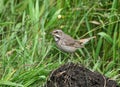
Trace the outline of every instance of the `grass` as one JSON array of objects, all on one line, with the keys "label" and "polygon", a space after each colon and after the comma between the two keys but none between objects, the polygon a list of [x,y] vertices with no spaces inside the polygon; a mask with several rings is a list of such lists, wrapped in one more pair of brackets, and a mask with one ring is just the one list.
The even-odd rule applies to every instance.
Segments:
[{"label": "grass", "polygon": [[82,38],[93,36],[97,36],[97,38],[88,43],[84,49],[79,49],[75,54],[73,62],[82,64],[91,70],[99,72],[104,75],[112,79],[117,81],[118,84],[120,84],[120,45],[120,11],[119,13],[120,7],[120,1],[118,0],[97,1],[97,0],[92,1],[86,0],[56,0],[58,1],[52,0],[21,0],[23,1],[15,0],[1,0],[0,3],[0,42],[0,50],[1,48],[0,57],[0,87],[13,87],[11,86],[19,87],[33,87],[42,86],[46,81],[49,76],[50,72],[55,69],[69,60],[69,54],[62,52],[56,47],[50,32],[56,28],[61,28],[65,32],[73,37],[77,39]]}]

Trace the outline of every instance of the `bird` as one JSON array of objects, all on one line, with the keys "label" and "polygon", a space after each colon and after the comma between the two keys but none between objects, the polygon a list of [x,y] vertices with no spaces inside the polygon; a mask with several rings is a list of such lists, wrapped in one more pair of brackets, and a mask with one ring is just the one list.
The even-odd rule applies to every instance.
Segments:
[{"label": "bird", "polygon": [[70,53],[74,53],[77,49],[82,48],[83,48],[85,44],[89,41],[94,38],[96,38],[96,36],[91,37],[83,39],[77,40],[73,38],[69,35],[65,33],[60,29],[56,29],[51,32],[54,38],[56,44],[59,49],[66,52]]}]

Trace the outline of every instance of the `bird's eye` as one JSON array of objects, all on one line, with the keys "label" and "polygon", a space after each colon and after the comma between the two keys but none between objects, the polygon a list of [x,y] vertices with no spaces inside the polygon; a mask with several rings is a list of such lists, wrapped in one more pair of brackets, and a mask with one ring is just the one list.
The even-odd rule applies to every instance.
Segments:
[{"label": "bird's eye", "polygon": [[58,33],[58,31],[55,31],[55,33]]}]

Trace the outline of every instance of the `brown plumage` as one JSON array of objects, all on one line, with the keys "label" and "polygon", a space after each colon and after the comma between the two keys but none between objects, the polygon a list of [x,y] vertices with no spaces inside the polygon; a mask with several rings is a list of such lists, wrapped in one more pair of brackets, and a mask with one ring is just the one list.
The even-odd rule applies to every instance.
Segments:
[{"label": "brown plumage", "polygon": [[92,39],[96,37],[95,36],[88,38],[77,40],[74,39],[70,36],[64,33],[62,30],[58,29],[56,31],[55,29],[52,33],[52,34],[54,37],[56,43],[58,47],[59,48],[64,51],[67,52],[74,52],[79,48],[80,48],[84,47],[84,43],[85,44]]}]

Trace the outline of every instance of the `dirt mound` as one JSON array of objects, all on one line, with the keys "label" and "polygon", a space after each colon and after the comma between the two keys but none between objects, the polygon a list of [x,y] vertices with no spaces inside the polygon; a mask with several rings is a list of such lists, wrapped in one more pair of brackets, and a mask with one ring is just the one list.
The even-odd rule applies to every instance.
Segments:
[{"label": "dirt mound", "polygon": [[71,63],[67,63],[69,64],[66,64],[62,66],[56,70],[52,72],[49,79],[44,87],[119,87],[115,81],[111,80],[100,74],[96,72],[93,72],[87,69],[80,65]]}]

